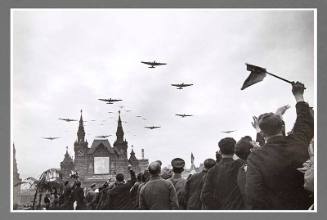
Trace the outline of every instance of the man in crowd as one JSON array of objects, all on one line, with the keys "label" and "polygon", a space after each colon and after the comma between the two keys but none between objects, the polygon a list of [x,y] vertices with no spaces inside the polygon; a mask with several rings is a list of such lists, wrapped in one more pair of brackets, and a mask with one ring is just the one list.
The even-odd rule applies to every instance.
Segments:
[{"label": "man in crowd", "polygon": [[241,203],[243,203],[243,207],[240,207],[240,209],[249,209],[246,205],[246,199],[245,190],[246,178],[247,166],[247,162],[246,162],[249,155],[256,145],[250,136],[247,136],[243,137],[236,143],[235,148],[235,153],[243,164],[239,169],[237,177],[237,183],[242,197],[238,198],[242,200]]},{"label": "man in crowd", "polygon": [[91,210],[95,209],[95,205],[97,204],[95,204],[97,193],[95,192],[96,184],[94,183],[90,186],[90,190],[87,192],[86,197],[85,195],[87,209]]},{"label": "man in crowd", "polygon": [[204,181],[206,177],[207,171],[217,163],[214,159],[206,159],[204,162],[204,167],[202,171],[203,172],[193,174],[187,181],[185,187],[185,197],[184,197],[186,205],[186,209],[191,210],[198,210],[202,209],[202,203],[200,199],[200,196]]},{"label": "man in crowd", "polygon": [[77,204],[76,209],[77,210],[81,210],[85,209],[85,202],[84,191],[82,187],[81,189],[81,183],[80,181],[76,181],[75,186],[73,193],[73,197]]},{"label": "man in crowd", "polygon": [[179,206],[179,209],[185,209],[186,204],[185,203],[184,195],[185,193],[185,189],[186,179],[182,178],[182,175],[181,175],[184,170],[185,162],[183,159],[179,158],[176,158],[171,161],[171,164],[173,168],[173,176],[166,181],[170,181],[174,186],[177,194]]},{"label": "man in crowd", "polygon": [[138,189],[141,183],[142,183],[143,175],[144,174],[140,173],[137,176],[137,180],[133,186],[130,190],[130,192],[132,204],[133,209],[137,209],[138,208],[137,204],[139,204],[135,201],[138,199],[137,196]]},{"label": "man in crowd", "polygon": [[270,209],[277,210],[284,209],[288,210],[297,209],[307,209],[310,205],[311,201],[308,197],[308,193],[303,189],[303,174],[296,169],[301,167],[303,162],[307,160],[309,156],[307,151],[309,143],[313,137],[314,129],[314,121],[310,111],[309,105],[304,100],[303,95],[305,87],[302,83],[297,82],[292,84],[292,91],[297,103],[296,106],[297,118],[292,131],[288,136],[285,136],[285,127],[284,122],[279,115],[272,113],[261,114],[258,119],[259,126],[265,138],[266,142],[259,150],[252,152],[248,158],[248,166],[246,176],[246,195],[248,204],[251,209]]},{"label": "man in crowd", "polygon": [[150,180],[142,188],[140,193],[139,204],[140,209],[151,210],[169,210],[178,209],[178,204],[177,195],[174,187],[170,181],[165,180],[160,177],[161,167],[160,163],[156,162],[152,162],[148,168],[150,175]]},{"label": "man in crowd", "polygon": [[116,180],[115,185],[110,191],[109,189],[108,200],[108,209],[113,210],[128,210],[133,209],[130,192],[130,190],[133,186],[136,181],[136,178],[135,173],[131,168],[129,165],[129,170],[131,178],[131,180],[130,180],[125,183],[124,175],[120,173],[116,175]]},{"label": "man in crowd", "polygon": [[239,189],[237,185],[237,176],[239,168],[242,166],[242,161],[233,159],[234,151],[236,141],[232,138],[227,137],[220,140],[218,144],[222,157],[221,161],[209,170],[202,190],[201,197],[205,209],[228,210],[239,209],[243,206],[240,203],[240,199],[241,195]]}]

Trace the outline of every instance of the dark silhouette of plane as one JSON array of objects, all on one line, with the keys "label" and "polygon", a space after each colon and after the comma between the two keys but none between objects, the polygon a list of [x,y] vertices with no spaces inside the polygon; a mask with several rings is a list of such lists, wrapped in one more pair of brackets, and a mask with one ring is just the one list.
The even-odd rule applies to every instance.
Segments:
[{"label": "dark silhouette of plane", "polygon": [[60,137],[41,137],[44,139],[51,140],[51,141],[59,138]]},{"label": "dark silhouette of plane", "polygon": [[135,116],[139,118],[143,116],[140,115]]},{"label": "dark silhouette of plane", "polygon": [[147,126],[144,128],[151,129],[156,129],[161,127],[159,126]]},{"label": "dark silhouette of plane", "polygon": [[110,111],[107,113],[111,114],[114,113]]},{"label": "dark silhouette of plane", "polygon": [[226,131],[220,131],[223,133],[228,133],[226,134],[231,133],[232,133],[236,131],[237,130],[228,130]]},{"label": "dark silhouette of plane", "polygon": [[59,120],[62,120],[67,122],[76,121],[78,121],[76,119],[64,118],[59,118]]},{"label": "dark silhouette of plane", "polygon": [[165,63],[160,63],[155,61],[151,62],[147,62],[141,61],[141,63],[148,65],[150,66],[147,68],[155,68],[157,66],[164,65],[168,65]]},{"label": "dark silhouette of plane", "polygon": [[194,84],[187,84],[181,83],[179,84],[171,84],[171,86],[174,86],[178,88],[176,89],[183,89],[185,87],[191,86]]},{"label": "dark silhouette of plane", "polygon": [[108,99],[98,99],[98,100],[106,102],[106,104],[114,104],[114,102],[118,102],[123,100],[121,99],[114,99],[110,98]]},{"label": "dark silhouette of plane", "polygon": [[126,112],[131,112],[131,110],[126,110]]},{"label": "dark silhouette of plane", "polygon": [[111,136],[113,135],[100,135],[95,137],[99,138],[106,138]]},{"label": "dark silhouette of plane", "polygon": [[183,118],[185,117],[194,116],[191,114],[176,114],[176,116],[179,116]]}]

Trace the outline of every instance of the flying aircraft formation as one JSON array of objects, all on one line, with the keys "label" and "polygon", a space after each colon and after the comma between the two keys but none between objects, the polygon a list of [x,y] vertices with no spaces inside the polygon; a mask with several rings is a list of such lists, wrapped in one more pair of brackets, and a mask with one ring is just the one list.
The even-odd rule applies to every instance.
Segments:
[{"label": "flying aircraft formation", "polygon": [[67,122],[78,121],[76,119],[64,118],[59,118],[59,120],[62,120]]},{"label": "flying aircraft formation", "polygon": [[153,130],[152,129],[162,128],[159,126],[145,126],[145,128]]},{"label": "flying aircraft formation", "polygon": [[147,68],[155,68],[157,66],[164,65],[168,65],[166,63],[162,63],[154,61],[152,62],[147,62],[141,61],[141,63],[148,65],[150,66]]},{"label": "flying aircraft formation", "polygon": [[98,100],[106,102],[106,104],[114,104],[115,102],[124,101],[121,99],[114,99],[111,98],[107,99],[98,99]]},{"label": "flying aircraft formation", "polygon": [[111,136],[113,135],[100,135],[95,137],[99,138],[106,138]]},{"label": "flying aircraft formation", "polygon": [[176,89],[183,89],[185,87],[191,86],[194,84],[187,84],[182,83],[178,84],[172,84],[170,85],[178,88]]},{"label": "flying aircraft formation", "polygon": [[51,140],[52,141],[61,137],[41,137],[44,139]]},{"label": "flying aircraft formation", "polygon": [[181,118],[187,117],[194,116],[191,114],[174,114],[177,116],[183,117]]},{"label": "flying aircraft formation", "polygon": [[227,134],[235,132],[237,130],[228,130],[226,131],[221,131],[222,133],[226,133]]}]

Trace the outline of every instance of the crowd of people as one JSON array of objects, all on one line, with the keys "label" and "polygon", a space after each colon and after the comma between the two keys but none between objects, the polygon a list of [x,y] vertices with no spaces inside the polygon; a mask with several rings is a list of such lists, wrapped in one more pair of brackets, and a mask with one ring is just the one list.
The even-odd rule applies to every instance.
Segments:
[{"label": "crowd of people", "polygon": [[52,205],[47,195],[47,209],[78,210],[207,210],[298,210],[313,209],[314,180],[313,175],[313,150],[314,120],[312,109],[303,99],[304,85],[298,82],[293,84],[292,91],[296,101],[296,109],[297,117],[293,129],[286,134],[284,122],[282,116],[289,106],[285,106],[279,109],[274,113],[266,113],[254,118],[252,125],[257,131],[256,141],[249,136],[245,136],[237,141],[230,137],[223,138],[218,143],[219,148],[214,159],[209,158],[204,161],[204,167],[202,171],[191,175],[184,179],[181,174],[184,170],[185,162],[182,158],[176,158],[171,161],[172,170],[162,168],[161,160],[151,162],[145,171],[136,175],[133,170],[129,169],[130,179],[126,180],[123,174],[117,174],[114,182],[108,181],[99,187],[93,184],[86,191],[81,187],[81,183],[77,179],[72,187],[67,180],[62,195],[48,195],[54,197]]}]

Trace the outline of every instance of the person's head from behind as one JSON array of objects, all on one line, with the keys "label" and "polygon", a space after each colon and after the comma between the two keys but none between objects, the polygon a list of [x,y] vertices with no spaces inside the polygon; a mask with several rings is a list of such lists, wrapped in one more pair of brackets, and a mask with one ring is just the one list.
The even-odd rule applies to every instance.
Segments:
[{"label": "person's head from behind", "polygon": [[149,168],[148,166],[148,170],[151,176],[158,176],[160,174],[161,170],[161,166],[159,162],[157,161],[150,163]]},{"label": "person's head from behind", "polygon": [[123,183],[124,181],[124,175],[122,173],[118,173],[116,176],[116,182],[119,183]]},{"label": "person's head from behind", "polygon": [[248,155],[251,153],[251,149],[253,148],[252,139],[250,136],[247,136],[243,137],[236,143],[235,148],[235,153],[239,158],[243,160],[247,160]]},{"label": "person's head from behind", "polygon": [[172,164],[173,169],[172,169],[174,173],[180,174],[181,173],[184,171],[185,161],[183,159],[179,158],[176,158],[171,161],[171,166]]},{"label": "person's head from behind", "polygon": [[234,153],[235,146],[236,142],[233,138],[229,137],[228,137],[221,139],[218,143],[218,145],[220,149],[221,154],[224,155],[231,155],[231,157]]},{"label": "person's head from behind", "polygon": [[274,136],[281,135],[285,135],[285,124],[281,116],[277,114],[273,113],[264,113],[258,117],[258,121],[259,127],[261,130],[265,138],[268,138]]},{"label": "person's head from behind", "polygon": [[207,171],[214,166],[215,166],[216,162],[214,159],[209,158],[204,161],[204,166],[203,170],[206,171]]},{"label": "person's head from behind", "polygon": [[150,176],[149,170],[147,169],[145,170],[144,171],[142,177],[142,182],[147,182],[149,180]]}]

